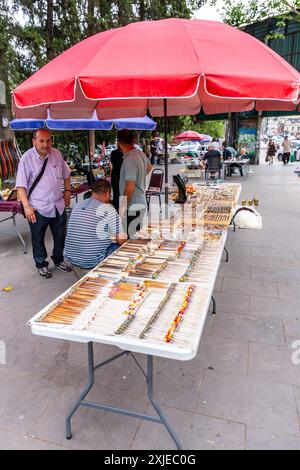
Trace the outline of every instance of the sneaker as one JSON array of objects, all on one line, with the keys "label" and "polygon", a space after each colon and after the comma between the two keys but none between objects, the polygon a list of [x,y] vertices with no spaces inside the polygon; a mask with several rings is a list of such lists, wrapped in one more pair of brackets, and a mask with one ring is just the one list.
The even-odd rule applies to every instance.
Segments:
[{"label": "sneaker", "polygon": [[38,271],[41,276],[47,279],[51,278],[52,277],[52,273],[50,272],[46,266],[40,268],[38,268]]},{"label": "sneaker", "polygon": [[61,262],[59,263],[55,263],[55,266],[65,272],[70,272],[72,271],[71,267],[66,264],[67,263]]}]

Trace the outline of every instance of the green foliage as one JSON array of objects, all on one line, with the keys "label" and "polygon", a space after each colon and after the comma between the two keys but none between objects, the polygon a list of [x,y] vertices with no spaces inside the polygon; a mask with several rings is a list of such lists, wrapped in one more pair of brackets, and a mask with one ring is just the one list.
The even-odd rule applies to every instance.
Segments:
[{"label": "green foliage", "polygon": [[[210,135],[210,136],[219,138],[224,136],[224,121],[198,121],[196,116],[182,116],[178,117],[168,117],[168,139],[172,140],[176,134],[184,131],[191,130],[201,133]],[[157,118],[157,128],[156,130],[162,137],[163,133],[163,118]]]},{"label": "green foliage", "polygon": [[[269,32],[265,39],[267,40],[272,39],[284,38],[284,34],[279,29],[285,26],[287,20],[300,21],[300,0],[260,0],[259,2],[256,0],[251,0],[246,3],[242,0],[223,0],[222,15],[227,23],[235,27],[242,28],[246,25],[272,17],[277,17],[276,26],[276,30]],[[212,3],[216,3],[213,0]]]},{"label": "green foliage", "polygon": [[[8,92],[22,82],[50,60],[81,40],[91,35],[111,28],[115,28],[135,21],[152,20],[173,17],[190,18],[196,10],[206,3],[206,0],[172,0],[168,1],[154,0],[120,0],[116,1],[102,0],[10,0],[8,9],[8,0],[0,0],[0,79],[5,81]],[[86,153],[86,134],[79,132],[70,132],[56,134],[56,144],[63,146],[65,141],[71,141],[79,145],[80,141],[83,142],[81,150]],[[115,138],[115,130],[108,133],[96,133],[97,143],[102,144],[102,141],[113,142]],[[181,124],[180,118],[173,118],[171,125],[179,128]],[[23,134],[24,143],[28,146],[31,142],[31,135]]]}]

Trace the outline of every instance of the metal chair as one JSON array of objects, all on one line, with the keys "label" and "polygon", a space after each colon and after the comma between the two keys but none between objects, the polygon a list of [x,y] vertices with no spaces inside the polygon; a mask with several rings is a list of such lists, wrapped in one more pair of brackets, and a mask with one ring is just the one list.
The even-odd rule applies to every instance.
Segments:
[{"label": "metal chair", "polygon": [[146,190],[146,194],[147,208],[149,212],[149,208],[151,196],[158,196],[159,198],[160,211],[161,213],[161,196],[163,183],[164,175],[164,171],[161,169],[154,169],[151,174],[148,190]]}]

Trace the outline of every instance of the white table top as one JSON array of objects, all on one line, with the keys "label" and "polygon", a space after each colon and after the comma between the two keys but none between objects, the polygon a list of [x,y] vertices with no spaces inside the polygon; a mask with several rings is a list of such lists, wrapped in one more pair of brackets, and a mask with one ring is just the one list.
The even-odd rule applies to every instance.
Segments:
[{"label": "white table top", "polygon": [[[163,332],[159,338],[151,339],[151,334],[147,337],[143,339],[139,339],[138,335],[131,335],[126,332],[121,335],[114,334],[114,330],[103,333],[98,331],[72,328],[69,326],[64,325],[42,324],[37,321],[45,312],[70,290],[74,287],[73,286],[43,309],[31,319],[28,323],[31,327],[32,333],[43,336],[86,343],[91,341],[118,346],[121,349],[179,360],[189,360],[196,356],[206,317],[209,307],[227,235],[225,231],[220,240],[208,242],[205,247],[201,252],[200,257],[209,255],[212,262],[208,265],[206,269],[209,281],[205,282],[194,282],[178,283],[178,289],[184,290],[191,284],[195,284],[195,293],[191,299],[191,310],[194,314],[189,316],[189,308],[187,311],[179,327],[174,336],[174,341],[167,343],[164,341],[165,325],[161,327]],[[180,333],[190,323],[191,336],[185,336],[183,342]],[[177,312],[170,312],[173,318]],[[159,327],[159,321],[157,321],[156,328]]]}]

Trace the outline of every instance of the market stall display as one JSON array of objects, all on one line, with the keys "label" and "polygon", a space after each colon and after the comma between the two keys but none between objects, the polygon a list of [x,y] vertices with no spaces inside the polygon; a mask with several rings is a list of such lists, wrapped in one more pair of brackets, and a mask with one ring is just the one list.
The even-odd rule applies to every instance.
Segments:
[{"label": "market stall display", "polygon": [[18,149],[14,142],[10,139],[4,139],[0,141],[0,180],[7,178],[13,177],[16,173],[20,156]]},{"label": "market stall display", "polygon": [[[181,444],[158,404],[152,398],[153,366],[153,355],[185,361],[194,358],[197,352],[211,299],[215,310],[215,302],[212,295],[227,235],[228,224],[214,224],[204,225],[209,214],[231,217],[233,208],[238,198],[241,188],[238,184],[225,184],[219,185],[206,185],[202,187],[195,187],[184,206],[180,205],[169,220],[160,220],[151,222],[138,233],[142,238],[130,239],[95,268],[31,319],[29,323],[34,334],[81,342],[88,343],[88,354],[90,385],[85,390],[90,389],[94,380],[94,370],[102,365],[93,366],[93,341],[117,346],[125,351],[144,353],[148,356],[147,388],[150,399],[160,419],[118,408],[112,408],[115,412],[158,422],[165,425],[176,445],[180,449]],[[71,428],[70,419],[80,404],[99,409],[112,410],[109,405],[92,404],[84,399],[86,391],[74,405],[67,418],[66,425],[66,437],[71,438]],[[165,238],[171,226],[173,231],[173,239]],[[196,207],[199,199],[201,209]],[[185,237],[177,239],[178,234]],[[121,353],[110,360],[120,357]]]}]

